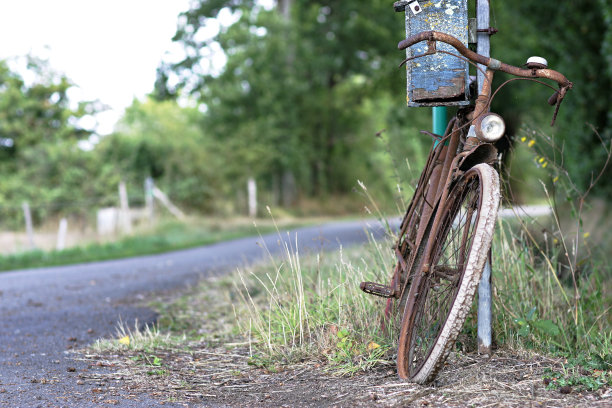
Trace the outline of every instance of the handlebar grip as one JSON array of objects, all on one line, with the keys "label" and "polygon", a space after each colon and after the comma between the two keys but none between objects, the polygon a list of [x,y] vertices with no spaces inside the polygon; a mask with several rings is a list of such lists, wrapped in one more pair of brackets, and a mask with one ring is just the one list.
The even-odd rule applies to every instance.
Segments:
[{"label": "handlebar grip", "polygon": [[548,101],[547,101],[549,105],[553,106],[557,104],[559,96],[559,91],[555,91],[548,99]]}]

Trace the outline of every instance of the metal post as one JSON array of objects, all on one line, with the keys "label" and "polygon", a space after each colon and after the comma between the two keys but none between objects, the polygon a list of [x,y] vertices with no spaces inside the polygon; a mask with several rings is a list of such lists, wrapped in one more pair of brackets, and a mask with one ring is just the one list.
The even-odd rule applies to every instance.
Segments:
[{"label": "metal post", "polygon": [[432,122],[433,134],[437,134],[442,136],[446,128],[447,124],[447,108],[444,106],[437,106],[433,107],[432,118]]},{"label": "metal post", "polygon": [[[491,355],[492,333],[492,315],[491,292],[491,255],[489,252],[489,256],[484,268],[478,291],[478,352],[482,354]],[[489,0],[477,0],[477,29],[488,29],[490,26],[490,17]],[[477,32],[477,52],[484,56],[490,56],[490,38],[488,33],[484,32]],[[478,70],[477,77],[478,91],[481,91],[485,78],[483,73]],[[483,71],[486,67],[479,65]]]}]

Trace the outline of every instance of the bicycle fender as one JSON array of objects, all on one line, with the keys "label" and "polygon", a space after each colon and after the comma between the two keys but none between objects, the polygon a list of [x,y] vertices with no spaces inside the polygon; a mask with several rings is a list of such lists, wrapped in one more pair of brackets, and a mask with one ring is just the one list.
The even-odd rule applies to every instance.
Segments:
[{"label": "bicycle fender", "polygon": [[476,165],[482,163],[493,164],[497,161],[498,154],[497,150],[494,145],[486,143],[477,146],[472,149],[460,162],[458,166],[461,171],[466,171]]}]

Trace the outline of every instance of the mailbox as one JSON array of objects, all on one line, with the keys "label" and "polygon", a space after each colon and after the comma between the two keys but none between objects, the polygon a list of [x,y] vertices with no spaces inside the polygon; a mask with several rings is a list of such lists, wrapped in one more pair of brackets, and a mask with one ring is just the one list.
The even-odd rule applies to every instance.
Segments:
[{"label": "mailbox", "polygon": [[[418,107],[423,106],[446,106],[467,105],[469,101],[469,67],[468,62],[453,56],[441,52],[407,61],[406,65],[407,73],[407,98],[408,106]],[[467,0],[407,0],[394,3],[395,10],[405,12],[406,35],[410,36],[420,32],[434,30],[452,35],[468,46],[468,23]],[[427,51],[427,45],[425,41],[410,47],[406,50],[408,58],[423,54]],[[459,54],[452,46],[438,41],[437,49]]]}]

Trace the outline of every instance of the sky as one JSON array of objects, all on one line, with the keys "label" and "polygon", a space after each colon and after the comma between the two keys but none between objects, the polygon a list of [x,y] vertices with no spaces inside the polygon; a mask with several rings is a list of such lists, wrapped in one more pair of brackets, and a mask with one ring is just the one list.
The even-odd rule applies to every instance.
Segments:
[{"label": "sky", "polygon": [[30,53],[48,60],[51,68],[66,75],[79,88],[73,88],[68,95],[73,102],[97,99],[112,108],[96,117],[98,124],[97,133],[102,135],[110,133],[125,108],[131,105],[134,98],[142,98],[152,90],[155,79],[155,70],[162,59],[173,60],[181,53],[180,46],[170,41],[176,30],[179,13],[189,8],[189,0],[0,0],[0,60]]}]

